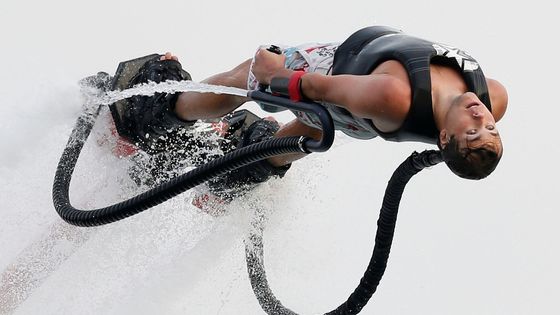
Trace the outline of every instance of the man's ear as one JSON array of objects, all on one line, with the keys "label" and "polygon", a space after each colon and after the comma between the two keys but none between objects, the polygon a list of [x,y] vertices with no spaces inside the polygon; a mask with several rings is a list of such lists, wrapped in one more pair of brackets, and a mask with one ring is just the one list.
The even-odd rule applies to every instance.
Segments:
[{"label": "man's ear", "polygon": [[442,129],[439,134],[439,139],[440,149],[443,149],[448,145],[450,137],[449,139],[447,131],[446,129]]}]

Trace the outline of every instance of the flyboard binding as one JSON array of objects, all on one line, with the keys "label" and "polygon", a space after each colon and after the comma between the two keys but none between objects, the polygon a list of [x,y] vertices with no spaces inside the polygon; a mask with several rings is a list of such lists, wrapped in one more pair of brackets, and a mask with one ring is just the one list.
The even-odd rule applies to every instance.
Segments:
[{"label": "flyboard binding", "polygon": [[[129,169],[129,174],[137,185],[151,187],[171,179],[183,173],[186,168],[196,167],[213,159],[236,149],[242,140],[246,130],[254,123],[263,119],[248,110],[238,110],[219,119],[210,119],[201,121],[185,123],[171,129],[166,130],[165,134],[158,137],[140,137],[136,134],[131,134],[131,129],[127,121],[127,109],[136,105],[129,99],[123,99],[109,105],[112,120],[109,125],[111,140],[112,149],[113,154],[118,157],[130,159],[133,163]],[[157,53],[120,63],[114,76],[101,72],[96,75],[83,80],[81,85],[88,85],[107,91],[124,90],[133,86],[132,81],[146,63],[160,57]],[[225,214],[225,207],[230,201],[218,196],[215,190],[210,190],[206,187],[202,187],[197,190],[192,202],[194,206],[211,215],[216,216]],[[181,69],[183,77],[190,79],[190,75],[185,71]]]}]

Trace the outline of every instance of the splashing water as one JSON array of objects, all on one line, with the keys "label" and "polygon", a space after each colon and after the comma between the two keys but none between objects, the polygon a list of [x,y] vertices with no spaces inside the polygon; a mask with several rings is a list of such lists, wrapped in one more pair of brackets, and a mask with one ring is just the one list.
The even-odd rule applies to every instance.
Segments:
[{"label": "splashing water", "polygon": [[167,81],[159,83],[151,82],[141,84],[125,90],[117,91],[109,91],[105,94],[96,96],[96,103],[102,105],[108,105],[120,100],[128,98],[137,95],[150,96],[156,93],[165,93],[188,92],[186,91],[204,93],[227,94],[239,96],[247,96],[248,91],[243,89],[232,87],[208,84],[185,80],[186,81]]}]

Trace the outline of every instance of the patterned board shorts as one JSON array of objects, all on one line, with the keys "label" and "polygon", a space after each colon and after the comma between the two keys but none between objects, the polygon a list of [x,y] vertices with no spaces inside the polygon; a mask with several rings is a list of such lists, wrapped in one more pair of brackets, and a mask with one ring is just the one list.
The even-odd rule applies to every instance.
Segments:
[{"label": "patterned board shorts", "polygon": [[[315,43],[308,43],[293,47],[279,46],[286,57],[285,67],[294,70],[330,75],[332,68],[334,59],[334,55],[340,43],[329,43],[325,44]],[[339,130],[352,137],[360,139],[370,139],[377,136],[370,120],[356,117],[346,110],[341,107],[334,104],[326,103],[322,103],[328,110],[332,116],[336,129]],[[309,126],[316,128],[321,128],[319,120],[312,114],[296,111],[292,111],[300,121]],[[251,70],[248,77],[247,86],[250,91],[258,88],[258,83]],[[285,110],[285,109],[264,104],[259,104],[263,110],[270,112],[277,112]],[[269,47],[267,46],[260,46],[259,49]]]}]

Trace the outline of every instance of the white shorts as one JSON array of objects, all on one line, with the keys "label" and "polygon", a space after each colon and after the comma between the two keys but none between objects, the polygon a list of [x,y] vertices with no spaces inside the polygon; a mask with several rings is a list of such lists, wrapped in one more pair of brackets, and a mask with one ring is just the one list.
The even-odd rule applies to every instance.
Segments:
[{"label": "white shorts", "polygon": [[[293,47],[280,47],[283,53],[286,57],[285,66],[288,69],[325,74],[330,74],[332,67],[334,58],[334,54],[340,43],[318,44],[320,43],[309,43]],[[252,72],[250,70],[248,78],[247,86],[249,90],[254,90],[258,88],[258,83]],[[269,47],[267,46],[260,46],[259,49]],[[252,70],[254,59],[251,65]]]}]

